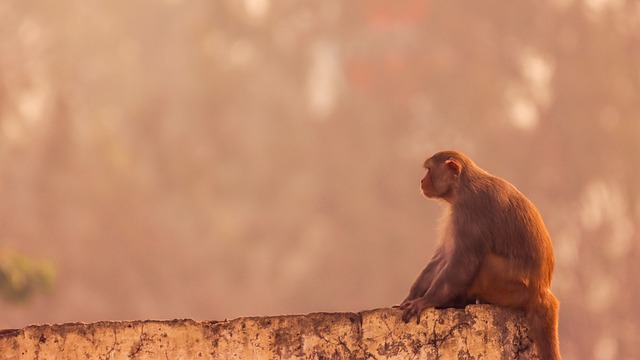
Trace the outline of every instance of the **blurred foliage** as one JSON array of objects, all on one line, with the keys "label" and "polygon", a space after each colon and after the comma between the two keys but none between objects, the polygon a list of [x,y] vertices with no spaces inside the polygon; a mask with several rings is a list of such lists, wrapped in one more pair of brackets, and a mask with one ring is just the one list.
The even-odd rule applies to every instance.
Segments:
[{"label": "blurred foliage", "polygon": [[55,274],[54,268],[51,262],[44,260],[34,259],[14,250],[5,247],[0,249],[0,296],[13,302],[24,302],[30,299],[36,292],[41,291],[48,292],[52,290],[54,286]]}]

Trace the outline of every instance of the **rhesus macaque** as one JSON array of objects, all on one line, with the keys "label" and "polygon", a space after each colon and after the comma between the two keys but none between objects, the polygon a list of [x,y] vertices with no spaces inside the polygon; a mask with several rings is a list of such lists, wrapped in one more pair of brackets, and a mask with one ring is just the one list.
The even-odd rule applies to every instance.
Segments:
[{"label": "rhesus macaque", "polygon": [[554,267],[554,256],[550,237],[539,213],[533,204],[511,184],[479,168],[470,158],[457,151],[443,151],[437,153],[424,162],[426,173],[421,181],[422,193],[428,198],[440,199],[448,204],[441,240],[432,258],[413,284],[407,297],[399,306],[403,311],[402,319],[406,322],[415,316],[418,322],[424,309],[430,307],[463,307],[476,301],[524,310],[531,337],[543,360],[553,360],[560,359],[557,329],[559,302],[550,289],[552,274]]}]

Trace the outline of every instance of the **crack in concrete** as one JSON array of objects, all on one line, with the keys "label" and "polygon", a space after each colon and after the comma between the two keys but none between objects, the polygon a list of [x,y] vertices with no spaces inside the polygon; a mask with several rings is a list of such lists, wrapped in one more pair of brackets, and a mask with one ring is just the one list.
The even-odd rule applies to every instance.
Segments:
[{"label": "crack in concrete", "polygon": [[445,341],[450,338],[454,336],[455,331],[465,327],[471,327],[471,324],[468,322],[459,322],[452,326],[448,332],[442,336],[438,336],[438,333],[436,329],[438,324],[442,319],[441,317],[434,320],[432,331],[432,338],[428,339],[427,343],[433,346],[435,354],[435,359],[440,359],[440,348]]},{"label": "crack in concrete", "polygon": [[110,349],[109,349],[105,355],[105,359],[111,359],[111,354],[114,353],[115,353],[115,349],[117,344],[117,332],[115,327],[112,327],[113,333],[114,338],[113,343]]},{"label": "crack in concrete", "polygon": [[136,356],[141,350],[143,346],[145,339],[144,326],[144,322],[142,325],[141,323],[140,337],[139,335],[138,342],[131,349],[128,355],[129,358],[132,358]]}]

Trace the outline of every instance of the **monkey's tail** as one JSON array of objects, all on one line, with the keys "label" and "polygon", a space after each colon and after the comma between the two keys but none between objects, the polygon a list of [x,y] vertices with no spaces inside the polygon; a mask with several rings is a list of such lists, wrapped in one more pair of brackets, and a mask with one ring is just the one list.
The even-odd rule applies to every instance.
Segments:
[{"label": "monkey's tail", "polygon": [[558,334],[558,318],[559,302],[549,289],[543,291],[542,296],[531,303],[528,308],[527,313],[527,321],[532,339],[539,353],[541,360],[560,360],[561,358],[559,347]]}]

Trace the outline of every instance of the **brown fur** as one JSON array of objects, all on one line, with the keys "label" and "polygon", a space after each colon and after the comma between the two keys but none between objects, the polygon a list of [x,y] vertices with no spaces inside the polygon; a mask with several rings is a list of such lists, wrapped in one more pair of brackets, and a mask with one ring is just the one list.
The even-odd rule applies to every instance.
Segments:
[{"label": "brown fur", "polygon": [[539,212],[531,202],[511,184],[482,170],[463,154],[455,151],[443,151],[437,153],[425,161],[426,174],[421,182],[422,193],[427,197],[444,200],[448,205],[441,241],[432,258],[413,284],[407,297],[400,306],[403,311],[403,319],[406,323],[414,316],[419,320],[423,310],[428,307],[463,307],[476,301],[525,310],[531,338],[543,360],[560,360],[557,329],[559,302],[550,290],[552,273],[554,268],[554,256],[550,238]]}]

